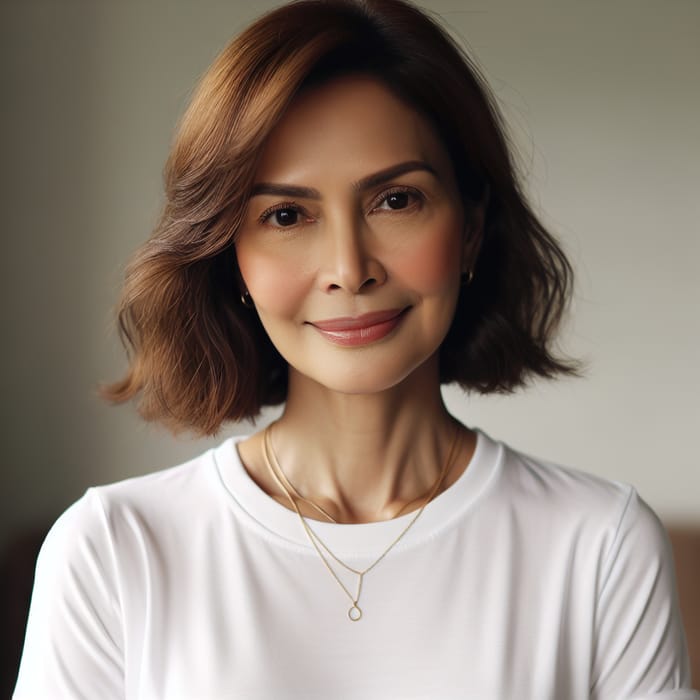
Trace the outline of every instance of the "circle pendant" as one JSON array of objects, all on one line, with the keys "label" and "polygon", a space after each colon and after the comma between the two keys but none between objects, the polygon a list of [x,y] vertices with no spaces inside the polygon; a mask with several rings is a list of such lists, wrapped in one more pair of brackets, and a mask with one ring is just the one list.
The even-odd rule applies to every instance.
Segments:
[{"label": "circle pendant", "polygon": [[348,611],[348,616],[351,621],[359,621],[362,617],[362,611],[357,604],[353,604],[353,605]]}]

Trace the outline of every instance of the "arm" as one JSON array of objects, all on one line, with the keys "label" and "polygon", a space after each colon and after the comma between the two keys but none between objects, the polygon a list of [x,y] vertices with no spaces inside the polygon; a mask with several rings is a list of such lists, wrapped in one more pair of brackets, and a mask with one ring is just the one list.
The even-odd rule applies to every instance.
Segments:
[{"label": "arm", "polygon": [[57,521],[47,536],[38,558],[35,581],[19,675],[13,698],[17,700],[44,698],[60,699],[115,700],[125,698],[122,648],[123,644],[115,559],[106,519],[99,498],[94,491],[88,491],[84,497],[68,509]]},{"label": "arm", "polygon": [[700,694],[690,690],[689,664],[677,597],[671,548],[665,530],[651,509],[631,490],[613,542],[607,555],[602,576],[595,621],[597,640],[592,670],[591,700],[692,700],[700,698]]}]

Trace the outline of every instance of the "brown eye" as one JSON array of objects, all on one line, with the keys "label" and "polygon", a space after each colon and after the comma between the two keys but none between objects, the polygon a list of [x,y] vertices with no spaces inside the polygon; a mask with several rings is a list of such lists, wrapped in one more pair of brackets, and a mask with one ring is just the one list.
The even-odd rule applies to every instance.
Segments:
[{"label": "brown eye", "polygon": [[280,227],[292,226],[298,223],[299,213],[296,209],[290,208],[283,208],[277,210],[271,214],[272,223]]},{"label": "brown eye", "polygon": [[375,211],[399,211],[411,209],[422,201],[422,197],[420,192],[411,188],[397,188],[384,193],[377,202],[374,208]]},{"label": "brown eye", "polygon": [[386,203],[389,208],[395,210],[406,208],[410,203],[410,198],[409,193],[405,192],[396,192],[389,195],[386,199]]}]

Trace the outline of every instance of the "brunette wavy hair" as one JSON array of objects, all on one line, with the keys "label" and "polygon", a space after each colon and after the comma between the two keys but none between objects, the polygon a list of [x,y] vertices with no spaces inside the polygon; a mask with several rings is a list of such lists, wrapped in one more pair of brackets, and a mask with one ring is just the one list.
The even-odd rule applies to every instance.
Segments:
[{"label": "brunette wavy hair", "polygon": [[214,434],[224,422],[256,417],[263,406],[283,403],[287,392],[287,366],[266,335],[254,310],[243,305],[234,242],[251,193],[256,166],[267,138],[302,88],[348,73],[370,74],[431,122],[451,157],[466,212],[485,203],[483,237],[471,285],[462,289],[453,323],[440,349],[441,380],[483,393],[511,391],[536,375],[547,377],[575,371],[575,363],[554,356],[550,345],[571,293],[572,270],[560,247],[535,216],[522,193],[499,112],[482,76],[470,59],[433,19],[404,0],[299,0],[263,15],[226,47],[205,74],[180,125],[165,170],[165,206],[154,232],[129,264],[119,311],[120,332],[130,358],[125,378],[102,389],[103,397],[118,403],[140,395],[139,411],[146,419],[162,421],[174,430],[188,428],[202,434]]}]

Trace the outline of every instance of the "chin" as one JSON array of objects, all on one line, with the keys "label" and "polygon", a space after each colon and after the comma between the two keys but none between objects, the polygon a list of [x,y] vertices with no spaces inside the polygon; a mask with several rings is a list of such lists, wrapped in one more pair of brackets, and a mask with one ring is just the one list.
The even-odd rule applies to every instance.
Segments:
[{"label": "chin", "polygon": [[430,353],[426,356],[407,358],[402,363],[396,355],[388,361],[381,362],[370,358],[359,358],[355,361],[329,364],[320,371],[305,371],[301,367],[294,370],[303,384],[307,379],[327,390],[341,394],[354,395],[369,395],[382,393],[397,387],[413,378],[420,381],[433,372],[421,372],[421,368],[428,370],[429,361],[435,353]]}]

